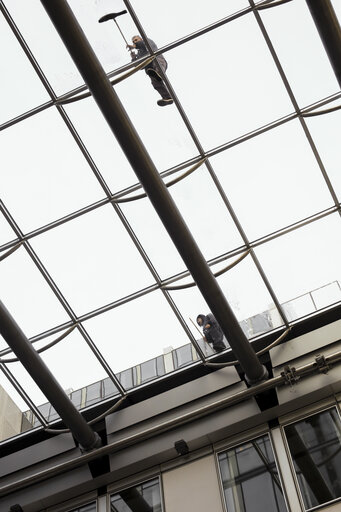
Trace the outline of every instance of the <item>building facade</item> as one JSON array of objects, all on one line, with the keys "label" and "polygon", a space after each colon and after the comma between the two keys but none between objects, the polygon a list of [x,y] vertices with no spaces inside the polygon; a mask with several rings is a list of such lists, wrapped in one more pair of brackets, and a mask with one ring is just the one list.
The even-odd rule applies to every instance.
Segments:
[{"label": "building facade", "polygon": [[[334,310],[297,326],[285,342],[271,349],[264,361],[270,373],[270,379],[249,388],[235,367],[224,364],[213,369],[201,366],[170,375],[168,381],[153,383],[132,391],[120,408],[95,422],[94,427],[102,437],[102,448],[83,453],[69,432],[51,433],[36,428],[2,444],[0,507],[5,512],[18,503],[24,512],[144,512],[173,512],[183,510],[230,512],[286,511],[299,512],[317,510],[340,511],[341,427],[340,415],[341,389],[340,355],[341,349],[341,321],[337,319],[340,311]],[[90,409],[92,417],[101,414],[100,403]]]}]

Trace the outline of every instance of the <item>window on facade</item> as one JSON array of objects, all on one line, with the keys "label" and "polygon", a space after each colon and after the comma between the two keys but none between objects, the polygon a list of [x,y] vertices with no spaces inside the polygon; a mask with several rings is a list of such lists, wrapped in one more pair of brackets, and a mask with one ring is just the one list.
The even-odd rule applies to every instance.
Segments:
[{"label": "window on facade", "polygon": [[289,425],[284,428],[295,469],[296,475],[306,511],[307,510],[330,501],[341,498],[341,421],[335,408],[321,413],[311,416],[299,422]]},{"label": "window on facade", "polygon": [[110,497],[111,512],[160,512],[162,511],[159,479],[157,478],[138,485],[125,489]]},{"label": "window on facade", "polygon": [[223,489],[228,512],[263,512],[267,511],[276,512],[283,512],[287,510],[279,477],[275,462],[268,434],[261,437],[221,453],[218,457],[222,480]]}]

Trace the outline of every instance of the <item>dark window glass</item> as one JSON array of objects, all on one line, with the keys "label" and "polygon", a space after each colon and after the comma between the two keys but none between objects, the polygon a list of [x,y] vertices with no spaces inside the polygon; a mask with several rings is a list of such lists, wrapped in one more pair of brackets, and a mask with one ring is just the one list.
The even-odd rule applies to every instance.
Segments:
[{"label": "dark window glass", "polygon": [[174,351],[173,352],[173,353],[175,357],[174,366],[175,368],[179,368],[188,364],[192,362],[193,360],[192,353],[191,344],[189,344],[179,348]]},{"label": "dark window glass", "polygon": [[[44,417],[46,419],[48,419],[49,413],[49,412],[51,405],[50,403],[46,403],[44,404],[39,406],[38,408],[40,412]],[[39,422],[38,418],[35,418],[33,426],[35,427],[39,425],[40,425],[40,420]]]},{"label": "dark window glass", "polygon": [[225,499],[228,512],[286,512],[286,507],[284,497],[268,435],[264,436],[219,454],[219,462]]},{"label": "dark window glass", "polygon": [[153,359],[140,364],[141,371],[141,383],[146,382],[153,379],[157,377],[157,372],[156,359]]},{"label": "dark window glass", "polygon": [[133,387],[132,370],[131,368],[118,373],[117,376],[120,382],[125,389],[129,389]]},{"label": "dark window glass", "polygon": [[75,391],[71,393],[71,397],[70,397],[72,402],[75,406],[75,407],[79,409],[81,406],[81,397],[82,393],[81,389],[76,391]]},{"label": "dark window glass", "polygon": [[159,376],[164,375],[165,371],[164,360],[163,356],[160,356],[156,358],[157,364],[157,375]]},{"label": "dark window glass", "polygon": [[160,488],[158,479],[154,479],[139,485],[125,489],[110,497],[111,508],[111,512],[162,512],[161,501]]},{"label": "dark window glass", "polygon": [[297,478],[306,510],[341,497],[341,421],[335,408],[315,415],[294,424],[284,427],[291,455],[293,459]]},{"label": "dark window glass", "polygon": [[56,419],[60,417],[59,416],[58,414],[52,406],[51,407],[50,412],[48,420],[50,422],[56,420]]},{"label": "dark window glass", "polygon": [[101,398],[101,381],[100,381],[86,387],[86,406],[99,401]]},{"label": "dark window glass", "polygon": [[104,397],[106,397],[114,395],[118,393],[118,391],[115,385],[111,379],[109,378],[107,378],[103,380]]}]

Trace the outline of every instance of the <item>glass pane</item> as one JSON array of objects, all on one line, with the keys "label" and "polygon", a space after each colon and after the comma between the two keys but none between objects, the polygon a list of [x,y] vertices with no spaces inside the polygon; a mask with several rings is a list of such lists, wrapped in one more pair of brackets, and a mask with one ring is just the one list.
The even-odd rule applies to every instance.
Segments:
[{"label": "glass pane", "polygon": [[131,368],[128,369],[123,371],[117,374],[117,376],[119,380],[122,385],[126,390],[131,388],[134,386],[133,373],[133,369]]},{"label": "glass pane", "polygon": [[193,236],[205,257],[206,260],[210,260],[220,254],[224,254],[236,247],[243,245],[242,239],[216,187],[204,164],[200,168],[169,189],[177,205]]},{"label": "glass pane", "polygon": [[[109,378],[102,380],[103,383],[104,395],[105,398],[111,396],[118,394],[117,388],[116,387],[112,380]],[[125,389],[127,389],[126,385],[125,387],[124,385]]]},{"label": "glass pane", "polygon": [[[155,211],[149,199],[145,198],[122,205],[122,209],[129,222],[160,276],[164,278],[179,272],[185,270],[185,266],[179,254],[162,223]],[[155,235],[157,232],[157,242],[156,244]]]},{"label": "glass pane", "polygon": [[174,365],[175,369],[176,369],[191,363],[193,361],[192,348],[192,344],[188,344],[184,346],[177,349],[173,351],[174,363]]},{"label": "glass pane", "polygon": [[[11,228],[1,212],[0,213],[0,245],[4,244],[8,242],[17,238],[14,232]],[[8,248],[7,250],[1,251],[0,253],[0,257],[7,252]]]},{"label": "glass pane", "polygon": [[86,387],[86,401],[85,405],[86,407],[91,404],[97,402],[101,400],[101,382],[98,382]]},{"label": "glass pane", "polygon": [[[68,395],[69,394],[87,386],[91,383],[96,383],[87,388],[86,405],[99,395],[100,397],[100,392],[96,393],[96,386],[99,386],[98,381],[108,376],[105,371],[78,330],[76,329],[66,337],[55,345],[42,352],[41,357],[59,383]],[[78,406],[80,403],[78,394],[72,393],[71,400]],[[58,338],[58,335],[54,335],[52,339]],[[77,371],[75,371],[75,363],[77,366]],[[46,342],[52,340],[44,340]]]},{"label": "glass pane", "polygon": [[284,512],[287,510],[279,477],[269,437],[266,435],[261,437],[220,454],[218,457],[222,480],[223,490],[227,508],[229,512],[262,512],[266,511],[277,512]]},{"label": "glass pane", "polygon": [[[6,365],[11,374],[15,378],[19,385],[25,392],[36,407],[40,409],[40,406],[45,414],[46,421],[49,414],[50,407],[47,398],[24,367],[20,362],[13,362]],[[17,395],[13,395],[13,399],[21,410],[22,411],[26,411],[29,409],[29,405],[26,403],[24,398],[17,401],[16,396]],[[7,384],[3,383],[3,387],[8,390]],[[37,421],[35,425],[38,425]],[[12,397],[12,394],[9,395]]]},{"label": "glass pane", "polygon": [[[334,203],[299,121],[292,121],[238,145],[211,158],[211,162],[226,193],[249,239],[254,240],[264,235],[275,231],[334,205]],[[309,181],[309,194],[306,193]],[[295,148],[294,152],[287,149]]]},{"label": "glass pane", "polygon": [[59,114],[55,109],[49,109],[38,114],[1,132],[1,150],[3,167],[7,171],[0,174],[0,187],[3,201],[24,232],[37,228],[60,217],[64,216],[104,197],[103,191]]},{"label": "glass pane", "polygon": [[79,409],[81,408],[82,392],[80,388],[79,390],[72,392],[70,398],[73,404]]},{"label": "glass pane", "polygon": [[40,333],[52,326],[56,326],[70,320],[67,314],[34,263],[28,255],[25,248],[21,247],[0,263],[1,299],[5,306],[28,338]]},{"label": "glass pane", "polygon": [[297,478],[306,510],[341,497],[341,483],[339,478],[341,471],[341,420],[335,408],[315,415],[293,424],[284,428],[294,465]]},{"label": "glass pane", "polygon": [[[333,186],[339,198],[341,202],[341,176],[339,164],[341,160],[341,147],[339,143],[339,134],[341,131],[341,110],[323,115],[305,119],[311,133],[323,163]],[[341,99],[340,98],[335,102],[327,105],[323,108],[331,108],[341,104]]]},{"label": "glass pane", "polygon": [[[128,79],[121,82],[115,87],[122,103],[153,161],[159,171],[172,167],[197,155],[198,151],[195,146],[178,111],[173,105],[163,110],[158,106],[156,102],[161,99],[160,95],[153,87],[150,79],[146,74],[144,70],[140,70]],[[167,75],[171,78],[168,71],[171,66],[171,61],[168,62]]]},{"label": "glass pane", "polygon": [[23,2],[20,0],[5,0],[6,6],[33,53],[44,73],[54,89],[59,94],[82,84],[83,81],[59,36],[44,8],[40,3],[35,0],[27,0]]},{"label": "glass pane", "polygon": [[[121,372],[163,354],[163,349],[171,345],[180,346],[188,342],[188,338],[167,302],[160,291],[155,291],[137,299],[129,302],[91,319],[84,324],[95,343],[115,372]],[[123,377],[128,379],[130,383],[131,376]]]},{"label": "glass pane", "polygon": [[96,165],[112,192],[117,192],[131,185],[135,184],[138,180],[127,159],[97,105],[91,97],[65,106],[67,113]]},{"label": "glass pane", "polygon": [[[306,2],[289,2],[279,7],[260,11],[271,39],[300,107],[308,105],[319,99],[330,95],[339,90],[339,86],[316,28]],[[290,37],[288,37],[288,25],[290,29]]]},{"label": "glass pane", "polygon": [[[340,218],[338,214],[334,214],[280,237],[256,249],[257,255],[269,279],[280,302],[285,303],[291,301],[294,317],[300,317],[302,312],[316,312],[316,306],[311,298],[306,295],[311,292],[336,281],[341,282],[340,260],[341,256],[341,243]],[[331,303],[335,302],[335,295],[330,295]]]},{"label": "glass pane", "polygon": [[[252,14],[248,14],[220,28],[169,52],[168,56],[169,64],[167,74],[205,150],[211,149],[292,112],[293,108],[261,33]],[[271,95],[269,95],[269,86],[271,82]]]},{"label": "glass pane", "polygon": [[159,358],[155,358],[151,360],[141,363],[140,367],[141,375],[141,383],[143,383],[153,379],[164,374],[164,369],[162,365],[158,364],[160,357]]},{"label": "glass pane", "polygon": [[329,305],[335,302],[339,302],[341,299],[341,287],[339,282],[331,283],[312,292],[312,297],[317,309],[319,309]]},{"label": "glass pane", "polygon": [[[219,284],[228,302],[245,333],[249,338],[271,330],[282,325],[280,318],[274,305],[271,296],[264,283],[258,271],[249,255],[237,265],[217,278]],[[206,315],[210,312],[206,303],[197,287],[195,287],[170,292],[175,302],[186,320],[189,320],[188,325],[196,339],[202,337],[202,333],[197,331],[196,320],[198,314]],[[211,267],[213,272],[218,272],[237,258],[232,258],[221,264]]]},{"label": "glass pane", "polygon": [[153,283],[153,279],[147,268],[117,216],[111,205],[106,205],[33,239],[32,243],[47,266],[56,283],[61,289],[64,295],[78,313],[84,313],[128,295]]},{"label": "glass pane", "polygon": [[160,47],[170,42],[215,22],[249,6],[248,0],[230,0],[227,2],[223,0],[214,0],[208,3],[202,2],[195,0],[186,0],[185,4],[182,0],[173,0],[172,5],[172,9],[167,9],[166,22],[160,24],[160,18],[154,15],[160,8],[160,0],[150,0],[141,4],[138,0],[134,0],[134,7],[146,31],[148,36],[158,42]]},{"label": "glass pane", "polygon": [[158,479],[154,479],[136,486],[125,489],[110,497],[111,511],[114,512],[138,512],[147,510],[151,512],[161,512],[162,510],[159,481]]},{"label": "glass pane", "polygon": [[[1,48],[7,50],[2,52],[1,65],[1,87],[0,110],[0,124],[15,117],[23,112],[27,111],[36,106],[49,100],[50,99],[38,76],[19,45],[3,16],[1,14],[0,21],[0,42]],[[26,94],[29,89],[30,93]]]}]

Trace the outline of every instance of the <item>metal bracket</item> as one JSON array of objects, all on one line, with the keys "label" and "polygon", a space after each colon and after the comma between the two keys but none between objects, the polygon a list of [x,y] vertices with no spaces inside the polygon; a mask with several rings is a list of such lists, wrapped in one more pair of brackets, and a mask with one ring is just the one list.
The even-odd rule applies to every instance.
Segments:
[{"label": "metal bracket", "polygon": [[327,374],[330,369],[330,367],[326,361],[325,356],[323,355],[317,355],[315,359],[315,365],[314,365],[318,370],[321,373]]},{"label": "metal bracket", "polygon": [[284,377],[285,381],[285,385],[289,385],[292,386],[297,383],[300,378],[297,374],[296,369],[295,367],[291,367],[288,365],[286,365],[281,373],[281,376]]}]

